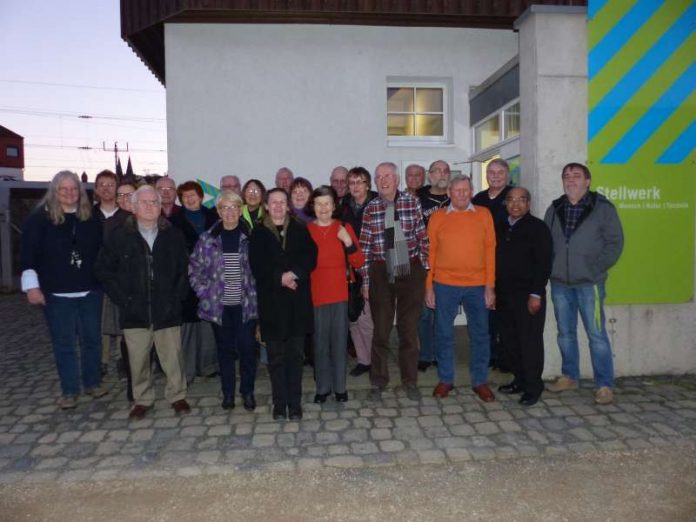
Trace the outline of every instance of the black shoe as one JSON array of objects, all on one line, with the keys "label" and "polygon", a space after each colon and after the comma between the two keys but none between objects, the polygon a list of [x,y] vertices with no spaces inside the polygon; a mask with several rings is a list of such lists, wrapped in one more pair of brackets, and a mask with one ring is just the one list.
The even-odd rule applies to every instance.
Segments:
[{"label": "black shoe", "polygon": [[302,419],[303,415],[302,409],[300,405],[295,405],[297,406],[290,406],[288,407],[288,411],[289,415],[288,416],[290,421],[298,421]]},{"label": "black shoe", "polygon": [[256,402],[253,394],[250,394],[243,397],[243,406],[245,410],[250,412],[255,410],[256,406]]},{"label": "black shoe", "polygon": [[526,392],[524,392],[520,398],[519,403],[520,404],[524,406],[531,406],[537,403],[540,397],[539,395],[534,395],[530,393]]},{"label": "black shoe", "polygon": [[230,398],[224,398],[221,405],[224,410],[229,410],[234,409],[235,405],[234,398],[232,397],[228,397]]},{"label": "black shoe", "polygon": [[321,404],[325,403],[330,393],[326,393],[324,394],[315,394],[313,402],[317,404]]},{"label": "black shoe", "polygon": [[284,420],[287,418],[286,411],[286,406],[282,406],[274,405],[273,410],[273,419],[276,420]]},{"label": "black shoe", "polygon": [[348,396],[347,392],[343,392],[345,393],[335,393],[335,398],[336,402],[347,402],[348,400]]},{"label": "black shoe", "polygon": [[429,361],[419,361],[418,364],[418,370],[422,372],[424,372],[433,364]]},{"label": "black shoe", "polygon": [[515,383],[509,383],[511,384],[502,385],[498,387],[498,391],[504,394],[508,394],[509,395],[514,394],[518,394],[523,393],[523,389],[519,385]]},{"label": "black shoe", "polygon": [[356,377],[361,375],[370,371],[371,366],[359,363],[350,371],[350,375]]}]

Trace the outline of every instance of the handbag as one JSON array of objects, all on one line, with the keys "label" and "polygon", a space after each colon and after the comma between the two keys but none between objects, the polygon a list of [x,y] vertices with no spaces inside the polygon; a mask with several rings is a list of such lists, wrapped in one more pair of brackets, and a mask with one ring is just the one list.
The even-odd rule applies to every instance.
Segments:
[{"label": "handbag", "polygon": [[359,318],[363,311],[364,307],[364,298],[362,294],[362,277],[349,265],[347,265],[348,300],[348,317],[350,322],[355,322]]}]

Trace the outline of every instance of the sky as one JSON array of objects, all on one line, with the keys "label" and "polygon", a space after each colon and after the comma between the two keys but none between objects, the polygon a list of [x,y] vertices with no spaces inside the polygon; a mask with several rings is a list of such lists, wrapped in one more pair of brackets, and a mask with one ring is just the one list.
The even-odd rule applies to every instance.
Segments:
[{"label": "sky", "polygon": [[130,155],[136,174],[164,174],[167,170],[165,89],[121,37],[119,0],[0,0],[0,121],[1,125],[23,136],[25,149],[25,180],[49,180],[60,170],[72,170],[80,174],[85,171],[91,182],[100,170],[115,168],[114,143],[121,150],[119,154],[124,170]]}]

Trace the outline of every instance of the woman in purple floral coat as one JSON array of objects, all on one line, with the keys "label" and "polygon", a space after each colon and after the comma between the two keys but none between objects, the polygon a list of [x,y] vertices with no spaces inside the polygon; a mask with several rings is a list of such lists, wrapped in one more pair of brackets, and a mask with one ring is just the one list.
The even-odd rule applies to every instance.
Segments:
[{"label": "woman in purple floral coat", "polygon": [[255,408],[254,387],[256,371],[255,335],[257,318],[257,299],[255,283],[249,264],[247,228],[239,223],[243,201],[235,192],[225,191],[216,198],[216,207],[221,220],[201,235],[190,257],[189,268],[190,283],[199,300],[198,317],[212,323],[216,341],[223,397],[222,409],[233,409],[235,405],[234,397],[236,385],[236,359],[240,361],[240,392],[245,410],[252,412]]}]

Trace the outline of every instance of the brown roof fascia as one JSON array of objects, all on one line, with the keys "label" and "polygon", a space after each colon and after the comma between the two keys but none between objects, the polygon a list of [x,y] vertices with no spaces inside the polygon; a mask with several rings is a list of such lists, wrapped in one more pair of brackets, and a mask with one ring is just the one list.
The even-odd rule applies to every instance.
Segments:
[{"label": "brown roof fascia", "polygon": [[255,23],[278,24],[318,24],[435,27],[470,27],[512,30],[515,19],[533,4],[586,6],[588,0],[332,0],[121,0],[121,33],[122,37],[162,84],[165,85],[164,38],[164,23]]}]

